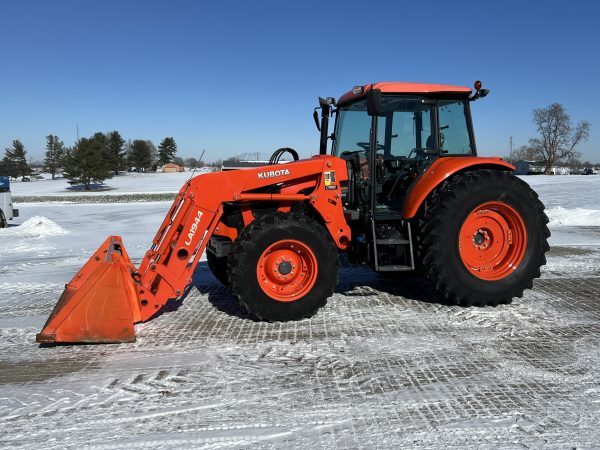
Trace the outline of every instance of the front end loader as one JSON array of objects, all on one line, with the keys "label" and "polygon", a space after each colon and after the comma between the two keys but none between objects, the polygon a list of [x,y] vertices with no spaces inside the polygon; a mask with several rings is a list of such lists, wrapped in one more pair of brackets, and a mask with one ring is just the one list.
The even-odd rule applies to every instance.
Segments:
[{"label": "front end loader", "polygon": [[[41,343],[114,343],[135,341],[134,324],[152,319],[170,299],[182,298],[190,287],[194,271],[203,253],[214,276],[233,292],[240,305],[262,321],[287,321],[311,317],[330,297],[337,282],[340,252],[346,252],[350,260],[381,272],[420,271],[448,301],[465,306],[507,303],[531,286],[546,258],[548,232],[544,208],[534,191],[512,174],[514,167],[498,158],[477,157],[469,104],[488,94],[478,81],[474,91],[464,87],[408,83],[378,83],[354,88],[339,99],[320,99],[313,117],[321,133],[320,154],[301,161],[293,148],[278,149],[265,167],[197,175],[182,187],[138,268],[132,264],[119,236],[109,236],[67,286],[36,340]],[[335,115],[335,132],[329,136],[328,121]],[[287,151],[295,161],[283,164],[279,160]],[[332,139],[331,154],[327,154],[328,140]]]},{"label": "front end loader", "polygon": [[[345,180],[345,162],[337,158],[317,156],[311,159],[247,170],[203,174],[188,181],[181,189],[138,268],[132,264],[119,236],[110,236],[68,284],[43,329],[35,339],[41,343],[77,342],[90,343],[130,342],[135,340],[133,324],[148,320],[162,308],[168,300],[181,297],[191,282],[193,273],[210,239],[217,228],[222,237],[233,230],[222,221],[224,212],[232,205],[241,205],[246,212],[255,204],[274,206],[281,211],[291,211],[290,205],[296,203],[309,204],[320,216],[319,220],[328,231],[337,248],[345,250],[350,239],[350,230],[344,219],[341,188],[329,189],[322,181],[325,174],[338,173],[341,181]],[[310,194],[304,193],[303,186],[310,186]],[[277,192],[267,187],[278,186]]]}]

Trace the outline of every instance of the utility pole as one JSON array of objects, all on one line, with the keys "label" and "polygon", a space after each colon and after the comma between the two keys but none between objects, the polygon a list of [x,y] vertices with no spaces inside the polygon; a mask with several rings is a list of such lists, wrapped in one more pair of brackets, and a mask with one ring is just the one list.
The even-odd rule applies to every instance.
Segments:
[{"label": "utility pole", "polygon": [[510,142],[509,146],[510,150],[510,158],[512,164],[513,162],[513,138],[511,135],[509,141]]}]

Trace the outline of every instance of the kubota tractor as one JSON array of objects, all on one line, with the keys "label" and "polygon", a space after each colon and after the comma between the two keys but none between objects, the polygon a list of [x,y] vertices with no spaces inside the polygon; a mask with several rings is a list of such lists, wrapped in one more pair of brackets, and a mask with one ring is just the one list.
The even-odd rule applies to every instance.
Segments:
[{"label": "kubota tractor", "polygon": [[[406,83],[380,83],[355,87],[338,100],[322,98],[313,115],[320,133],[320,154],[301,161],[294,149],[277,149],[266,167],[198,175],[187,182],[181,189],[139,267],[133,267],[119,236],[110,236],[69,283],[36,341],[43,343],[76,342],[129,342],[135,340],[134,323],[150,320],[169,300],[184,296],[198,262],[205,251],[211,271],[225,285],[229,287],[241,305],[258,318],[267,321],[296,320],[312,316],[330,297],[337,282],[340,251],[348,254],[348,258],[380,272],[421,271],[448,301],[461,305],[497,305],[522,296],[545,263],[549,233],[542,203],[530,187],[512,174],[514,167],[498,158],[477,157],[470,108],[471,102],[489,93],[477,81],[474,94],[468,87]],[[295,161],[280,165],[279,160],[287,151]],[[328,121],[335,114],[335,131],[329,136]],[[332,142],[330,155],[326,154],[329,138]]]}]

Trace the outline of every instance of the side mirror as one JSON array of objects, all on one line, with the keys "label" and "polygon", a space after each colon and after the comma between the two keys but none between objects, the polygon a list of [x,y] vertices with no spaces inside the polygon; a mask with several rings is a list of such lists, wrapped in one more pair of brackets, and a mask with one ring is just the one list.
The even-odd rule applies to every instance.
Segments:
[{"label": "side mirror", "polygon": [[469,99],[469,101],[474,101],[480,98],[482,98],[488,95],[490,91],[489,89],[482,89],[482,83],[479,79],[474,83],[474,87],[476,91],[474,95],[472,95]]},{"label": "side mirror", "polygon": [[380,89],[369,89],[366,95],[367,105],[367,109],[368,115],[373,116],[382,116],[382,95]]},{"label": "side mirror", "polygon": [[316,126],[319,131],[321,131],[320,122],[319,124],[319,119],[316,107],[313,112],[313,118]]}]

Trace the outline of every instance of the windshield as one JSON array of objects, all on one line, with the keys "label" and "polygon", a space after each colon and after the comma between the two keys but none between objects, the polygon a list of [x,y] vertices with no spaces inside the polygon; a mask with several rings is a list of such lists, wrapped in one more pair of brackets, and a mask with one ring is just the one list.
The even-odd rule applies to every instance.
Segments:
[{"label": "windshield", "polygon": [[[466,100],[435,100],[417,96],[387,96],[382,99],[384,115],[378,118],[378,150],[383,152],[385,159],[420,158],[429,150],[437,151],[442,155],[475,154],[468,125],[468,109]],[[333,154],[340,155],[345,152],[368,151],[371,119],[366,110],[366,99],[338,107]],[[435,126],[438,116],[440,127]]]},{"label": "windshield", "polygon": [[368,150],[368,146],[371,123],[371,117],[367,115],[366,100],[362,100],[339,108],[337,113],[338,115],[336,124],[335,139],[333,145],[333,154],[336,155],[346,152],[350,152],[360,150]]}]

